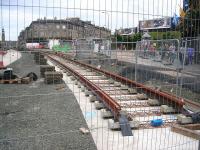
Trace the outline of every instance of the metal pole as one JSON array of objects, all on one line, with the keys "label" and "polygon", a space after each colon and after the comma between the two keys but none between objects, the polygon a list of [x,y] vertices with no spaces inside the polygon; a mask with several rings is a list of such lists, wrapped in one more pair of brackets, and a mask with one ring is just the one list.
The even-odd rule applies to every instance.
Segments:
[{"label": "metal pole", "polygon": [[[179,71],[180,67],[179,69],[179,64],[177,60],[176,71],[177,71],[176,84],[176,96],[178,96],[178,92],[179,80]],[[179,60],[180,47],[180,43],[178,39],[177,40],[178,45],[178,49],[177,53],[178,51],[177,58]]]},{"label": "metal pole", "polygon": [[109,13],[107,13],[108,15],[108,31],[109,29]]},{"label": "metal pole", "polygon": [[137,82],[137,64],[138,60],[137,56],[138,58],[137,48],[135,51],[135,57],[136,61],[135,66],[135,82]]},{"label": "metal pole", "polygon": [[198,150],[200,150],[200,141],[199,139]]}]

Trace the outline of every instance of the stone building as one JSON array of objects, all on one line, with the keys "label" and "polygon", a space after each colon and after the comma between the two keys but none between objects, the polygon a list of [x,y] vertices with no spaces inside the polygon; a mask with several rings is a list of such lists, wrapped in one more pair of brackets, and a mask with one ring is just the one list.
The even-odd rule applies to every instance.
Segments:
[{"label": "stone building", "polygon": [[66,40],[79,39],[91,37],[94,38],[107,38],[111,35],[111,31],[103,27],[96,26],[90,23],[92,22],[88,21],[83,21],[78,18],[69,18],[61,20],[53,19],[49,19],[43,18],[45,19],[38,19],[37,21],[33,21],[30,25],[31,26],[26,27],[25,30],[21,31],[19,36],[18,39],[19,45],[23,45],[23,44],[31,42],[31,43],[36,42],[45,42],[49,40],[47,39],[55,39]]}]

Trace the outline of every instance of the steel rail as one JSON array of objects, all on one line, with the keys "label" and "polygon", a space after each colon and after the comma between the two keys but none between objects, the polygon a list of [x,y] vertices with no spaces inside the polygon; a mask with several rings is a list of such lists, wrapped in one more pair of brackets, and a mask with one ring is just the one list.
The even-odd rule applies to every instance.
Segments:
[{"label": "steel rail", "polygon": [[[196,102],[173,95],[173,94],[162,91],[159,91],[146,86],[144,84],[138,83],[134,81],[121,76],[107,71],[102,69],[99,69],[91,65],[80,62],[72,59],[72,56],[67,55],[69,54],[59,53],[52,53],[50,54],[56,55],[63,58],[75,63],[84,67],[89,68],[93,70],[103,74],[113,79],[130,86],[130,87],[134,87],[143,92],[150,95],[151,96],[155,96],[153,97],[157,98],[164,103],[168,104],[168,105],[170,104],[180,112],[183,110],[183,105],[187,104],[191,106],[196,109],[198,109],[200,108],[200,104]],[[112,112],[116,114],[119,114],[119,110],[115,112],[116,109],[112,109]],[[101,96],[103,97],[102,95],[98,95],[101,97]],[[42,53],[45,54],[47,53]],[[110,106],[109,107],[110,109]]]},{"label": "steel rail", "polygon": [[186,100],[180,97],[178,97],[169,93],[161,91],[156,90],[146,86],[145,85],[134,81],[121,76],[107,71],[102,69],[99,69],[91,65],[87,64],[71,59],[67,54],[61,53],[57,53],[56,55],[61,57],[65,59],[67,59],[79,65],[83,66],[87,68],[89,68],[100,73],[102,73],[109,77],[118,81],[122,83],[131,86],[129,87],[134,87],[139,89],[143,92],[152,96],[154,96],[160,100],[164,100],[162,101],[166,103],[166,104],[170,104],[174,107],[178,109],[177,110],[181,111]]},{"label": "steel rail", "polygon": [[119,117],[121,109],[121,107],[116,101],[103,91],[96,85],[92,82],[87,79],[82,75],[76,71],[72,68],[61,62],[57,60],[51,56],[50,55],[46,55],[47,57],[59,65],[63,68],[71,72],[72,73],[93,92],[97,95],[99,96],[106,106],[110,109],[113,114],[116,120]]}]

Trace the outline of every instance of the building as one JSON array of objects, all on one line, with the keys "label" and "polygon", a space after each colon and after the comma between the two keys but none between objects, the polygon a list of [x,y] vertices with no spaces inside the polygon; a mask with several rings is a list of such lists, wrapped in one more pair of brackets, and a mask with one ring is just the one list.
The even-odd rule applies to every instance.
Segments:
[{"label": "building", "polygon": [[50,39],[68,40],[88,38],[88,37],[97,38],[107,38],[111,35],[111,31],[103,27],[96,26],[90,23],[92,22],[88,21],[83,21],[78,18],[69,18],[61,20],[57,20],[56,18],[52,19],[48,19],[44,18],[45,19],[39,19],[36,21],[34,21],[27,27],[22,31],[21,32],[18,38],[19,45],[23,45],[26,43],[46,42]]}]

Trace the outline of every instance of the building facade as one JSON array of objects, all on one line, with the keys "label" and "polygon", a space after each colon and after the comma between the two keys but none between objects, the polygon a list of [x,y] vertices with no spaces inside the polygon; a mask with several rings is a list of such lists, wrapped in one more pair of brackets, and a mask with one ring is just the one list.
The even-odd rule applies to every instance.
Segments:
[{"label": "building facade", "polygon": [[103,27],[96,26],[90,23],[92,22],[88,21],[83,21],[78,18],[68,18],[64,20],[50,19],[52,20],[48,19],[44,18],[45,19],[38,19],[37,21],[33,21],[30,25],[31,26],[26,27],[25,30],[21,31],[19,37],[18,35],[18,39],[19,45],[22,45],[26,43],[44,42],[50,39],[70,40],[86,38],[90,37],[95,38],[107,38],[111,35],[111,31]]}]

